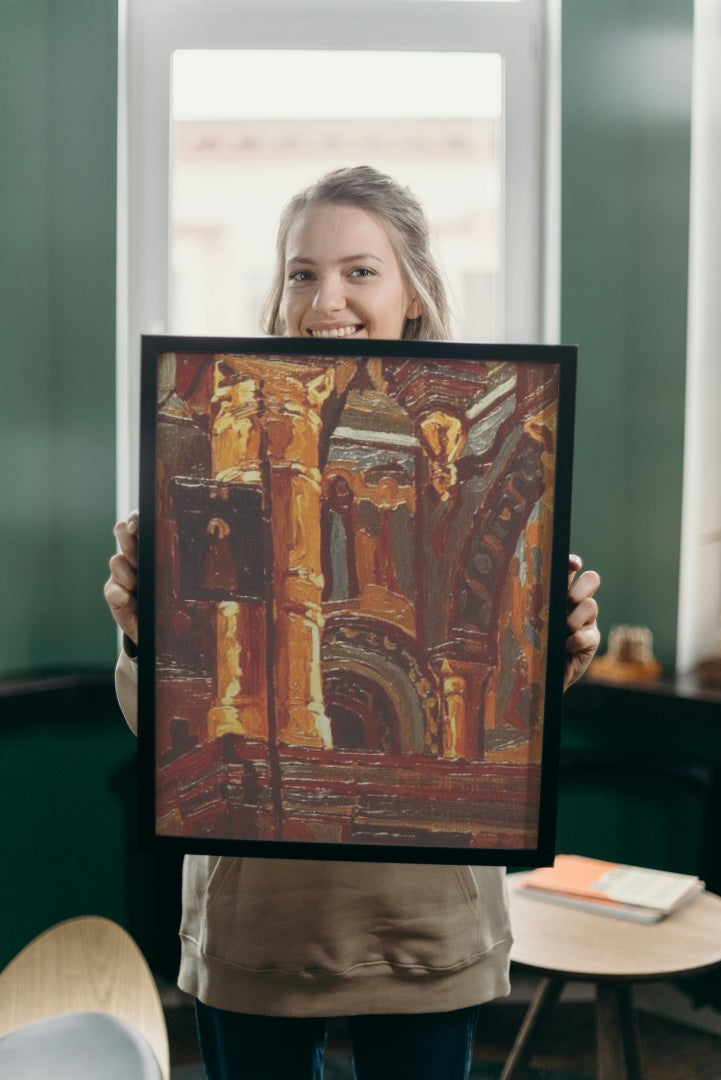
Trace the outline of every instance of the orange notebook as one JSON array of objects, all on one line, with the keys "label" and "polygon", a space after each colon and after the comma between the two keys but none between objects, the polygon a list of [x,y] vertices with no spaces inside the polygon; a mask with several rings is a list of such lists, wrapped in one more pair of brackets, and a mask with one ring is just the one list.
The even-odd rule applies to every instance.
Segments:
[{"label": "orange notebook", "polygon": [[518,887],[528,896],[581,909],[644,922],[657,921],[692,899],[704,890],[704,884],[696,876],[673,873],[572,855],[557,855],[553,867],[544,867],[531,871]]}]

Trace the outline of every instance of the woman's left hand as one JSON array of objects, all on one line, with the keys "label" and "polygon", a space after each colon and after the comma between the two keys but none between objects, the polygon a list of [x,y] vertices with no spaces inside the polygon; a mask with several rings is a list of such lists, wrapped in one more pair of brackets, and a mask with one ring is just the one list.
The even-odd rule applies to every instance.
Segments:
[{"label": "woman's left hand", "polygon": [[593,596],[601,584],[599,573],[589,570],[576,577],[583,564],[580,556],[570,555],[568,577],[568,613],[567,620],[566,661],[563,687],[564,691],[576,682],[585,673],[593,658],[600,642],[600,633],[597,626],[598,606]]}]

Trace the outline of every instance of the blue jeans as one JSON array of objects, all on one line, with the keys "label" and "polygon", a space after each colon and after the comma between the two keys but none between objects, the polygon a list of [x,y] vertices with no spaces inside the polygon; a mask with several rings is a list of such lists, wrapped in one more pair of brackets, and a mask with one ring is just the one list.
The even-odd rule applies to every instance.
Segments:
[{"label": "blue jeans", "polygon": [[[196,1001],[196,1012],[200,1049],[208,1080],[322,1080],[328,1021],[324,1018],[292,1018],[249,1015],[220,1010]],[[471,1067],[473,1043],[479,1006],[444,1013],[352,1016],[348,1018],[353,1051],[354,1072],[357,1080],[467,1080]]]}]

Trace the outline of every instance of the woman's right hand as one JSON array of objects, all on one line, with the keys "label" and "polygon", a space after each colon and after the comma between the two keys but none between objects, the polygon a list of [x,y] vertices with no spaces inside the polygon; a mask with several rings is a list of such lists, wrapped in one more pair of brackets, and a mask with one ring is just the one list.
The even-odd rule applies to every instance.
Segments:
[{"label": "woman's right hand", "polygon": [[138,510],[133,510],[126,520],[119,522],[114,526],[114,533],[121,552],[115,555],[109,560],[110,576],[104,585],[104,595],[114,619],[124,634],[137,646],[138,640],[137,585],[139,515]]}]

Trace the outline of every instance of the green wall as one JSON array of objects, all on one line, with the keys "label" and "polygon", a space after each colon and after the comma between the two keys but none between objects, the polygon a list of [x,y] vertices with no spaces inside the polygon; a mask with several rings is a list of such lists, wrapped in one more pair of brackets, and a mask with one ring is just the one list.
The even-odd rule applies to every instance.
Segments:
[{"label": "green wall", "polygon": [[117,33],[117,0],[0,0],[0,363],[3,384],[0,402],[1,515],[0,520],[0,675],[61,666],[81,668],[112,663],[116,637],[102,598],[102,584],[113,548],[114,494],[115,212]]},{"label": "green wall", "polygon": [[0,691],[0,816],[3,859],[7,869],[0,901],[0,970],[28,942],[54,923],[83,914],[101,915],[121,923],[139,944],[154,971],[173,979],[177,973],[180,904],[180,858],[177,853],[141,852],[138,845],[138,793],[137,742],[120,717],[110,674],[34,683],[32,692],[9,694],[7,683]]},{"label": "green wall", "polygon": [[579,344],[579,367],[572,544],[602,576],[601,627],[604,634],[613,623],[645,624],[654,632],[656,654],[668,668],[674,664],[681,506],[688,238],[692,0],[568,0],[563,6],[562,341]]},{"label": "green wall", "polygon": [[127,823],[135,804],[135,741],[120,718],[110,679],[117,638],[102,597],[115,513],[115,216],[117,28],[117,0],[0,0],[0,461],[0,677],[60,668],[107,671],[102,687],[54,693],[39,687],[22,696],[0,696],[0,835],[9,872],[0,907],[0,967],[36,934],[60,919],[87,913],[104,915],[122,923],[146,945],[136,897],[149,895],[138,883],[152,881],[152,862],[142,861]]}]

